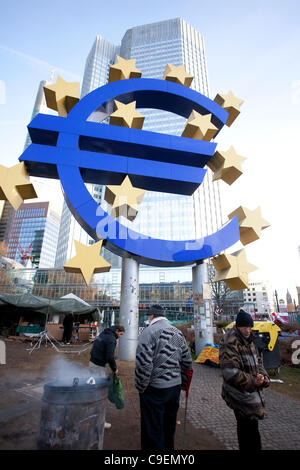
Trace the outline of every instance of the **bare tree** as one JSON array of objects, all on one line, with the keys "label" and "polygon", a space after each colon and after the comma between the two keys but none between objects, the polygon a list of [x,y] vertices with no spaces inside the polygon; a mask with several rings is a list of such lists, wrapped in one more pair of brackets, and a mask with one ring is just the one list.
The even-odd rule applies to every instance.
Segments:
[{"label": "bare tree", "polygon": [[224,281],[221,281],[213,282],[213,280],[215,276],[216,270],[212,263],[208,265],[209,275],[209,279],[211,287],[212,293],[212,300],[215,306],[215,312],[216,310],[223,311],[219,313],[225,312],[225,308],[230,296],[231,292],[230,288],[228,287]]}]

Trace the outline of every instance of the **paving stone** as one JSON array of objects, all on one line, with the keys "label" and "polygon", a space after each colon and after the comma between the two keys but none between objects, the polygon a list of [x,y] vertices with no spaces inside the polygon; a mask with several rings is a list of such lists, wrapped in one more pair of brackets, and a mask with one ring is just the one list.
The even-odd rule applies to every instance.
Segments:
[{"label": "paving stone", "polygon": [[[233,412],[226,404],[221,396],[221,389],[223,380],[219,369],[199,364],[194,364],[194,372],[188,400],[188,420],[197,428],[208,429],[216,435],[216,437],[224,443],[227,449],[238,449],[238,444],[236,430],[236,420]],[[266,419],[259,422],[259,426],[263,449],[272,450],[300,450],[300,403],[273,390],[267,389],[265,392],[266,407],[268,415]],[[185,408],[185,398],[181,402],[181,406]]]}]

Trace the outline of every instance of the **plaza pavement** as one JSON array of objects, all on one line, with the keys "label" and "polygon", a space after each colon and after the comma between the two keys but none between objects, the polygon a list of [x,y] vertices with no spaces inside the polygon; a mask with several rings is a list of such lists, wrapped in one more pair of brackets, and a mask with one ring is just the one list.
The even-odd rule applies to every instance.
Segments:
[{"label": "plaza pavement", "polygon": [[[238,450],[238,444],[236,432],[236,421],[233,411],[229,408],[221,397],[222,379],[221,372],[219,368],[193,363],[194,372],[189,394],[187,418],[195,427],[203,432],[203,429],[208,429],[215,434],[217,438],[223,442],[228,450]],[[300,402],[274,391],[269,388],[265,392],[266,406],[268,417],[264,420],[259,422],[259,426],[262,442],[262,446],[263,450],[300,450]],[[181,407],[185,408],[185,396],[182,392]]]}]

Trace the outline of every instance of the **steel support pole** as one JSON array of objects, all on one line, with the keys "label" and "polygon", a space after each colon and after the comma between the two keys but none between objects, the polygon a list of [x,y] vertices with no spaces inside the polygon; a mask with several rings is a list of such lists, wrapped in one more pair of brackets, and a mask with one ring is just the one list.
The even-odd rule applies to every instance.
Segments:
[{"label": "steel support pole", "polygon": [[138,332],[139,312],[138,308],[139,302],[139,265],[137,261],[132,258],[123,258],[122,263],[121,295],[120,302],[120,306],[119,323],[123,325],[125,329],[125,334],[120,338],[118,348],[118,359],[127,361],[131,361],[135,360],[138,337]]},{"label": "steel support pole", "polygon": [[208,273],[208,263],[202,262],[192,268],[193,288],[194,316],[195,346],[197,358],[206,343],[214,344],[213,335],[213,321],[212,314],[211,291]]}]

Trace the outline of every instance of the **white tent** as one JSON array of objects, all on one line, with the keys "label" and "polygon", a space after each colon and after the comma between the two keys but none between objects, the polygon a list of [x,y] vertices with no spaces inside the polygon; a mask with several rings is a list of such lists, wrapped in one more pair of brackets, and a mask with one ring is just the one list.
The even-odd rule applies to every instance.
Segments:
[{"label": "white tent", "polygon": [[70,293],[66,295],[61,297],[62,299],[65,298],[71,298],[76,300],[88,306],[90,306],[90,304],[89,304],[80,298],[75,295],[76,294]]}]

